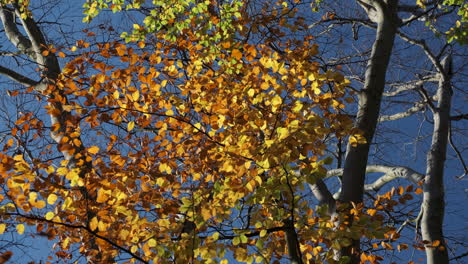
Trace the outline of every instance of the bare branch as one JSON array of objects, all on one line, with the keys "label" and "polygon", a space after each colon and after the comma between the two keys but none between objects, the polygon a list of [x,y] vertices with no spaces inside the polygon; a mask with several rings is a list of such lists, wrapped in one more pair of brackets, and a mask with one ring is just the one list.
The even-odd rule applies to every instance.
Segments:
[{"label": "bare branch", "polygon": [[[385,185],[391,181],[399,178],[407,180],[415,184],[419,183],[420,181],[424,179],[424,175],[415,171],[411,168],[400,166],[372,165],[368,165],[366,168],[366,173],[384,173],[384,175],[379,178],[372,183],[364,186],[364,191],[377,191],[381,189]],[[327,177],[340,176],[343,174],[343,169],[334,169],[327,172]],[[336,197],[336,194],[333,196]]]},{"label": "bare branch", "polygon": [[420,40],[414,39],[405,34],[401,32],[396,32],[399,37],[407,42],[420,47],[424,52],[429,59],[437,70],[440,75],[441,73],[443,80],[447,79],[447,74],[445,73],[443,68],[441,64],[437,58],[432,52],[429,48],[424,40]]},{"label": "bare branch", "polygon": [[436,108],[432,101],[432,100],[429,96],[426,90],[425,90],[422,86],[418,88],[418,91],[428,105],[432,111],[436,111]]},{"label": "bare branch", "polygon": [[425,102],[416,102],[414,106],[410,108],[405,111],[390,115],[383,115],[379,117],[379,122],[392,121],[408,117],[420,111],[425,108],[426,104]]},{"label": "bare branch", "polygon": [[468,169],[466,164],[460,152],[456,146],[455,145],[452,138],[452,132],[451,123],[449,122],[448,140],[450,145],[455,152],[458,158],[464,169],[464,174],[456,178],[462,179],[467,173],[468,175]]},{"label": "bare branch", "polygon": [[39,83],[27,77],[12,70],[7,68],[0,65],[0,74],[5,76],[25,86],[33,86]]},{"label": "bare branch", "polygon": [[462,114],[460,115],[452,116],[451,115],[450,120],[454,121],[458,121],[464,119],[468,119],[468,114]]},{"label": "bare branch", "polygon": [[416,80],[403,83],[394,83],[389,85],[394,88],[395,86],[396,90],[389,92],[385,92],[384,91],[383,96],[389,97],[391,96],[395,96],[403,92],[409,91],[416,90],[427,82],[438,82],[439,78],[437,76],[433,75],[428,75],[430,76],[425,76],[420,79],[421,80]]}]

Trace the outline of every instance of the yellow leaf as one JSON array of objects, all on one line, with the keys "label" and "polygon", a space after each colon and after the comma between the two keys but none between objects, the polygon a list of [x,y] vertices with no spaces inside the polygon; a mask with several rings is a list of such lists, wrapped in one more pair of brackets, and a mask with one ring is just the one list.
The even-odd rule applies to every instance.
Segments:
[{"label": "yellow leaf", "polygon": [[98,230],[101,232],[103,232],[107,230],[107,226],[104,222],[100,221],[98,223]]},{"label": "yellow leaf", "polygon": [[212,217],[211,212],[210,210],[206,208],[202,208],[201,210],[201,214],[204,220],[206,221]]},{"label": "yellow leaf", "polygon": [[229,263],[227,259],[224,259],[220,261],[220,264],[228,264]]},{"label": "yellow leaf", "polygon": [[99,221],[98,221],[97,217],[93,217],[89,224],[89,226],[91,230],[92,231],[96,230],[98,226]]},{"label": "yellow leaf", "polygon": [[426,1],[424,0],[417,0],[416,3],[416,5],[420,7],[421,8],[425,9],[426,7]]},{"label": "yellow leaf", "polygon": [[247,190],[249,190],[249,192],[253,192],[255,185],[255,181],[249,181],[246,185]]},{"label": "yellow leaf", "polygon": [[264,159],[266,160],[258,161],[257,163],[259,166],[265,169],[269,169],[270,168],[270,164],[268,158]]},{"label": "yellow leaf", "polygon": [[133,101],[137,101],[139,98],[140,94],[138,90],[136,90],[136,91],[132,93],[132,97]]},{"label": "yellow leaf", "polygon": [[71,180],[73,180],[79,177],[79,175],[77,169],[73,169],[71,170],[65,175],[66,179]]},{"label": "yellow leaf", "polygon": [[113,98],[117,100],[118,98],[119,100],[120,95],[118,91],[117,90],[113,92]]},{"label": "yellow leaf", "polygon": [[66,210],[66,209],[70,208],[70,207],[73,203],[73,199],[69,197],[67,197],[61,208],[62,210]]},{"label": "yellow leaf", "polygon": [[366,139],[361,135],[358,134],[350,136],[349,142],[353,147],[357,147],[358,144],[364,144],[366,143]]},{"label": "yellow leaf", "polygon": [[0,224],[0,234],[3,234],[6,229],[6,224]]},{"label": "yellow leaf", "polygon": [[93,154],[94,154],[98,153],[99,149],[99,147],[95,146],[90,147],[88,149],[88,153]]},{"label": "yellow leaf", "polygon": [[64,167],[61,167],[57,169],[57,173],[59,176],[63,176],[67,174],[68,172],[68,168]]},{"label": "yellow leaf", "polygon": [[272,98],[271,103],[274,107],[276,107],[282,104],[282,98],[278,95],[276,95]]},{"label": "yellow leaf", "polygon": [[279,127],[275,130],[277,131],[279,140],[282,140],[288,137],[289,136],[289,132],[287,128],[283,127]]},{"label": "yellow leaf", "polygon": [[318,95],[319,93],[320,95],[321,91],[319,87],[319,83],[316,81],[312,83],[312,89],[314,92],[314,94]]},{"label": "yellow leaf", "polygon": [[303,103],[299,101],[297,101],[296,100],[295,105],[292,109],[293,112],[296,113],[300,112],[301,111],[303,107]]},{"label": "yellow leaf", "polygon": [[375,209],[367,209],[367,213],[371,216],[374,216],[377,212],[377,210]]},{"label": "yellow leaf", "polygon": [[313,255],[317,256],[317,255],[323,251],[323,248],[320,246],[313,248]]},{"label": "yellow leaf", "polygon": [[160,177],[156,180],[156,184],[159,186],[163,186],[164,185],[166,181],[161,177]]},{"label": "yellow leaf", "polygon": [[29,195],[29,201],[30,203],[34,203],[36,201],[38,194],[35,192],[30,192]]},{"label": "yellow leaf", "polygon": [[53,166],[49,166],[45,169],[46,173],[50,174],[54,172],[55,170],[55,168]]},{"label": "yellow leaf", "polygon": [[46,213],[45,218],[46,220],[50,220],[56,215],[52,212],[48,212],[49,213]]},{"label": "yellow leaf", "polygon": [[153,239],[149,239],[148,242],[147,241],[149,247],[155,247],[156,245],[156,240],[152,238]]},{"label": "yellow leaf", "polygon": [[124,240],[128,239],[127,238],[130,233],[131,232],[125,229],[123,229],[121,230],[119,235],[120,239]]},{"label": "yellow leaf", "polygon": [[172,168],[168,165],[165,163],[161,163],[159,166],[159,168],[160,172],[170,174],[172,173]]},{"label": "yellow leaf", "polygon": [[127,126],[127,131],[129,132],[133,130],[135,125],[134,121],[130,121]]},{"label": "yellow leaf", "polygon": [[18,224],[16,227],[16,229],[19,235],[20,233],[20,235],[23,234],[25,230],[25,226],[22,224]]},{"label": "yellow leaf", "polygon": [[259,235],[261,236],[259,237],[262,237],[266,236],[267,232],[267,230],[261,230]]},{"label": "yellow leaf", "polygon": [[106,75],[102,74],[97,74],[96,77],[96,82],[99,83],[104,83],[106,79]]},{"label": "yellow leaf", "polygon": [[23,159],[23,155],[15,155],[13,158],[13,160],[18,161],[22,161]]},{"label": "yellow leaf", "polygon": [[133,254],[134,253],[138,250],[138,246],[134,245],[133,245],[130,250]]}]

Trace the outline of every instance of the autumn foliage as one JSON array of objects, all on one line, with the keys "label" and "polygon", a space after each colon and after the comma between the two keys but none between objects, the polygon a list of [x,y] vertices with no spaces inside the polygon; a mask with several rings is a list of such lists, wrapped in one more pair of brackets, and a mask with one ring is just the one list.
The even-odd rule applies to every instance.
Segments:
[{"label": "autumn foliage", "polygon": [[[270,24],[275,34],[283,35],[301,30],[300,18],[295,15],[296,10],[280,3],[264,7],[264,17],[249,17],[242,4],[214,7],[210,1],[206,4],[176,6],[152,29],[146,25],[136,26],[134,32],[126,35],[129,42],[92,43],[85,38],[73,47],[45,47],[44,54],[70,58],[59,77],[40,93],[31,88],[24,92],[35,95],[47,104],[42,113],[24,113],[16,122],[0,156],[1,216],[0,233],[13,230],[22,235],[28,225],[33,232],[57,241],[55,256],[64,260],[75,258],[77,253],[99,263],[121,259],[128,262],[159,263],[227,263],[228,258],[243,262],[269,263],[288,258],[288,235],[295,234],[303,261],[311,263],[333,263],[334,251],[350,244],[352,239],[366,237],[369,247],[361,255],[362,263],[377,263],[381,259],[372,250],[394,248],[398,233],[385,225],[386,217],[380,211],[393,209],[395,195],[403,203],[411,198],[412,189],[393,190],[369,205],[338,205],[338,216],[331,218],[324,207],[315,210],[306,185],[326,176],[325,166],[333,161],[325,155],[329,140],[349,137],[356,145],[364,140],[353,128],[350,118],[341,112],[347,102],[352,102],[347,89],[349,82],[336,69],[323,70],[316,58],[318,48],[312,36],[291,39],[278,49],[269,37],[260,34]],[[17,136],[27,134],[36,142],[50,135],[59,139],[59,144],[42,144],[31,153],[13,153],[16,146],[22,143]],[[49,127],[47,115],[63,120]],[[71,156],[60,160],[44,158],[63,154]],[[248,39],[252,29],[257,30],[255,39]],[[349,226],[350,215],[355,218]],[[90,39],[95,33],[87,32]],[[409,247],[403,244],[398,249]]]}]

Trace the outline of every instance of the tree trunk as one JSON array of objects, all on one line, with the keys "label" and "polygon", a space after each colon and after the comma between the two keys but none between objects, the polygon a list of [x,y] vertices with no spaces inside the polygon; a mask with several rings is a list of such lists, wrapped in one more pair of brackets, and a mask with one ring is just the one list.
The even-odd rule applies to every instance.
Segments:
[{"label": "tree trunk", "polygon": [[[367,65],[364,87],[359,95],[359,107],[354,127],[361,131],[366,140],[366,144],[360,144],[354,147],[348,143],[344,167],[343,179],[342,186],[341,201],[347,203],[361,203],[363,198],[365,175],[368,158],[369,147],[372,141],[378,120],[382,95],[385,85],[385,79],[391,53],[395,36],[399,22],[397,15],[397,8],[398,0],[358,0],[358,2],[366,11],[370,19],[377,24],[376,39],[373,45],[371,55]],[[359,263],[359,241],[354,241],[352,246],[344,248],[342,252],[342,256],[350,257],[352,263]]]},{"label": "tree trunk", "polygon": [[298,240],[297,232],[295,230],[294,224],[293,220],[289,219],[287,219],[283,221],[285,229],[287,246],[288,248],[288,252],[290,259],[290,263],[293,264],[303,264],[302,258],[301,255],[300,246]]},{"label": "tree trunk", "polygon": [[431,148],[427,156],[427,168],[423,186],[424,190],[422,207],[423,213],[421,225],[423,240],[427,242],[426,246],[427,264],[442,264],[449,263],[447,249],[444,239],[443,233],[444,203],[444,192],[443,177],[450,122],[450,113],[452,92],[450,82],[451,73],[450,71],[451,57],[447,56],[442,63],[443,73],[440,74],[439,86],[437,92],[438,104],[437,108],[433,107],[434,118],[434,124],[432,142]]},{"label": "tree trunk", "polygon": [[[20,8],[13,3],[11,7],[0,6],[0,19],[3,25],[8,40],[22,53],[28,56],[31,60],[35,62],[41,70],[42,78],[39,82],[5,67],[0,66],[0,74],[4,75],[17,82],[27,87],[32,87],[39,92],[44,92],[49,85],[54,85],[61,72],[61,68],[55,54],[50,53],[46,55],[43,54],[48,44],[44,35],[34,19],[31,17],[21,18]],[[50,133],[51,138],[57,143],[59,150],[67,161],[70,169],[76,167],[78,154],[83,154],[84,148],[83,144],[69,148],[61,148],[64,144],[62,139],[73,131],[69,131],[76,129],[74,121],[72,120],[70,112],[64,111],[63,106],[67,104],[67,98],[63,91],[59,90],[46,94],[50,108],[58,110],[60,115],[50,114],[51,126],[58,125],[59,129]],[[97,253],[92,260],[102,262],[102,255],[97,244],[94,234],[85,239],[90,241],[91,247]],[[85,178],[86,174],[92,169],[92,161],[83,161],[79,173],[81,178]],[[81,187],[80,190],[83,196],[91,202],[93,199],[85,187]],[[91,209],[87,209],[87,226],[91,220],[97,214]],[[16,22],[18,19],[21,23],[26,36],[19,29]],[[58,95],[63,101],[55,100]],[[82,142],[79,136],[76,139]],[[87,261],[92,261],[90,256]]]}]

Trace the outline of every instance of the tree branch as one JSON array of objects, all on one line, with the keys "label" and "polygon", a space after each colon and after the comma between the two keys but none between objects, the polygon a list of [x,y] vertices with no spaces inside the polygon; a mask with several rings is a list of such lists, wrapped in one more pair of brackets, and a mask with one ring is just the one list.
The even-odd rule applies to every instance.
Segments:
[{"label": "tree branch", "polygon": [[[309,184],[309,187],[311,191],[318,201],[318,203],[320,206],[324,205],[328,205],[328,211],[331,215],[335,213],[336,201],[333,197],[332,193],[329,190],[323,181],[324,180],[318,179],[315,184]],[[327,175],[328,177],[328,172]]]},{"label": "tree branch", "polygon": [[451,115],[450,120],[454,121],[458,121],[464,119],[468,119],[468,114],[462,114],[460,115],[452,116]]},{"label": "tree branch", "polygon": [[[372,183],[364,185],[364,191],[378,191],[389,182],[398,178],[405,179],[415,184],[417,184],[424,179],[424,175],[415,171],[411,168],[399,166],[373,165],[368,165],[366,168],[366,173],[384,173],[384,175],[380,177]],[[334,169],[327,172],[327,177],[339,176],[343,175],[343,169]],[[337,193],[332,196],[337,197]]]},{"label": "tree branch", "polygon": [[414,39],[405,34],[401,32],[397,32],[397,34],[401,39],[406,41],[407,42],[420,47],[424,52],[429,59],[437,70],[440,75],[441,73],[443,80],[447,79],[447,74],[445,73],[443,68],[441,64],[437,58],[432,52],[429,48],[424,40],[420,40]]},{"label": "tree branch", "polygon": [[410,81],[405,83],[394,83],[389,85],[392,87],[396,87],[396,90],[390,92],[384,92],[383,95],[384,96],[388,97],[395,96],[403,92],[415,90],[419,89],[419,88],[427,82],[438,82],[439,79],[438,79],[436,75],[428,75],[430,76],[425,76],[423,77],[419,80]]},{"label": "tree branch", "polygon": [[33,86],[37,84],[39,83],[27,77],[12,70],[7,68],[0,65],[0,74],[5,76],[25,86]]},{"label": "tree branch", "polygon": [[2,22],[4,27],[5,33],[8,39],[18,50],[27,55],[35,60],[35,54],[33,48],[32,50],[32,45],[31,41],[21,34],[19,30],[14,21],[14,14],[12,10],[5,8],[7,7],[0,6],[0,19]]},{"label": "tree branch", "polygon": [[379,117],[379,122],[392,121],[400,119],[405,118],[414,114],[422,110],[427,105],[423,102],[416,102],[414,106],[406,110],[406,111],[390,115],[383,115]]}]

